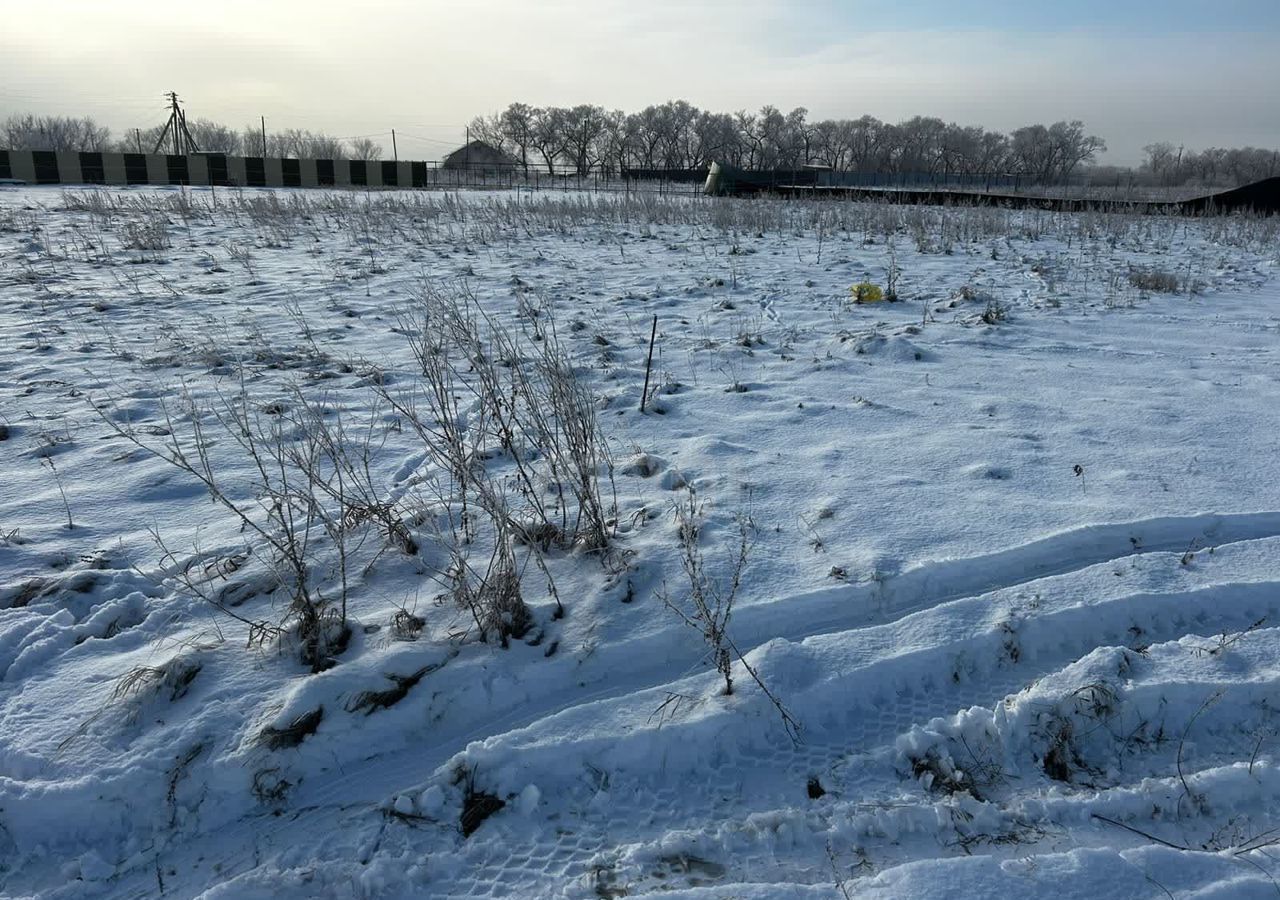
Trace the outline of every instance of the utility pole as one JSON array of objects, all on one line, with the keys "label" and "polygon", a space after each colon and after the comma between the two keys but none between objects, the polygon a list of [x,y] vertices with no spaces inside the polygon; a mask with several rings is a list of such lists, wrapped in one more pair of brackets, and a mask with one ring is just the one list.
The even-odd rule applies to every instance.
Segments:
[{"label": "utility pole", "polygon": [[176,148],[180,151],[178,155],[182,155],[184,151],[188,153],[194,148],[194,142],[191,137],[187,128],[185,116],[185,111],[179,110],[179,120],[181,127],[182,133],[186,136],[186,140],[189,142],[190,146],[186,148],[180,147]]},{"label": "utility pole", "polygon": [[391,129],[391,133],[393,144],[393,160],[398,162],[398,152],[396,144],[396,139],[395,128]]},{"label": "utility pole", "polygon": [[170,115],[153,149],[152,153],[159,153],[167,138],[172,141],[171,147],[174,155],[181,155],[188,154],[198,151],[198,146],[191,136],[186,124],[185,114],[179,105],[178,95],[171,91],[164,95],[170,102]]},{"label": "utility pole", "polygon": [[138,154],[143,152],[142,147],[140,133],[140,129],[135,127],[135,141]]},{"label": "utility pole", "polygon": [[265,126],[265,116],[260,116],[261,124],[262,155],[265,158],[267,154],[267,142]]}]

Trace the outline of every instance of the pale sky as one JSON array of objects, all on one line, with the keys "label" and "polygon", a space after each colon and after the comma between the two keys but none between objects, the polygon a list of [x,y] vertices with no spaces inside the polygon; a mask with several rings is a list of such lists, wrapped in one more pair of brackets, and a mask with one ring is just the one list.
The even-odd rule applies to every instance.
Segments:
[{"label": "pale sky", "polygon": [[1253,145],[1280,149],[1280,0],[771,0],[472,0],[368,0],[340,3],[292,0],[0,0],[0,119],[15,111],[92,115],[115,131],[162,122],[163,91],[178,90],[190,116],[212,118],[239,128],[265,114],[269,129],[306,128],[343,136],[373,135],[390,149],[389,129],[396,128],[401,158],[436,159],[461,143],[466,122],[517,100],[536,105],[591,103],[633,111],[678,97],[710,110],[808,107],[812,119],[870,114],[891,122],[919,115],[1007,130],[1029,123],[1079,118],[1110,144],[1104,162],[1135,163],[1144,144],[1163,139],[1192,148]]}]

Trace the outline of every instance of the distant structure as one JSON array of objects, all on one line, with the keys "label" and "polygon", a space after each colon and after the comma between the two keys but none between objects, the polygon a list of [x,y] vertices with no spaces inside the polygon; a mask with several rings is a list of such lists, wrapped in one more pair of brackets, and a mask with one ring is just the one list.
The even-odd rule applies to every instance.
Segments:
[{"label": "distant structure", "polygon": [[164,95],[170,103],[170,115],[151,153],[158,154],[164,147],[166,154],[185,155],[199,152],[198,146],[188,130],[185,113],[181,108],[177,92],[170,91]]},{"label": "distant structure", "polygon": [[508,173],[523,166],[519,160],[481,140],[474,140],[444,157],[441,166],[444,170],[467,171],[488,174]]},{"label": "distant structure", "polygon": [[1092,211],[1145,212],[1159,214],[1214,215],[1242,213],[1264,216],[1280,215],[1280,176],[1275,176],[1225,191],[1179,201],[1143,201],[1057,197],[946,188],[914,188],[899,186],[868,186],[855,182],[841,183],[841,175],[823,167],[808,166],[799,170],[779,169],[746,170],[712,161],[702,192],[709,196],[746,196],[763,193],[810,198],[824,197],[898,204],[995,206],[1012,209],[1041,209],[1065,212]]}]

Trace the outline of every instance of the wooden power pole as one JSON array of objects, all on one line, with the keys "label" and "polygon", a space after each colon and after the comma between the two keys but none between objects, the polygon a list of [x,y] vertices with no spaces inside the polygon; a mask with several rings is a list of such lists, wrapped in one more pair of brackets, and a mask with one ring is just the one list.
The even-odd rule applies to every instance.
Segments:
[{"label": "wooden power pole", "polygon": [[178,95],[170,90],[165,96],[170,102],[170,115],[153,149],[152,153],[160,153],[162,145],[174,155],[184,155],[197,152],[199,148],[187,128],[184,111],[180,108]]}]

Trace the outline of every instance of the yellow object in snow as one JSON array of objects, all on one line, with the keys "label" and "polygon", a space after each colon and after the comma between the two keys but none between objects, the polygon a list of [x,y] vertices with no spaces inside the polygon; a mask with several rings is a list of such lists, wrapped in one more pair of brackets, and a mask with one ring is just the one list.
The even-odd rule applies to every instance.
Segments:
[{"label": "yellow object in snow", "polygon": [[884,297],[882,289],[878,286],[869,282],[861,282],[851,287],[850,292],[856,303],[871,303],[883,301]]}]

